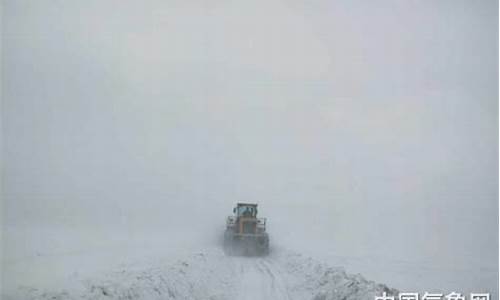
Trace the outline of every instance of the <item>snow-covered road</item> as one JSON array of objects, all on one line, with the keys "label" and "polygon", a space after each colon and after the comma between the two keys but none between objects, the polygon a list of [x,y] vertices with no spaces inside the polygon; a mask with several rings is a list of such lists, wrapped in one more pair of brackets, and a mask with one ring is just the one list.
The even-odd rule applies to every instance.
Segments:
[{"label": "snow-covered road", "polygon": [[272,260],[261,258],[254,259],[245,259],[238,261],[240,272],[238,280],[237,296],[236,299],[241,300],[252,300],[257,299],[268,300],[288,300],[292,299],[289,294],[289,292],[281,271]]},{"label": "snow-covered road", "polygon": [[375,295],[379,295],[383,292],[397,293],[385,286],[365,279],[360,275],[348,275],[340,268],[334,268],[298,254],[286,251],[276,251],[267,257],[245,257],[225,256],[220,249],[214,248],[187,255],[183,258],[175,261],[158,261],[152,264],[130,267],[124,266],[111,272],[90,278],[78,278],[74,280],[74,285],[63,290],[50,290],[31,287],[20,288],[16,295],[5,295],[5,299],[34,299],[39,300],[94,299],[99,300],[122,299],[145,299],[149,300],[172,299],[234,300],[258,299],[263,300],[307,300],[311,299],[318,300],[343,299],[347,300],[362,299],[373,300]]}]

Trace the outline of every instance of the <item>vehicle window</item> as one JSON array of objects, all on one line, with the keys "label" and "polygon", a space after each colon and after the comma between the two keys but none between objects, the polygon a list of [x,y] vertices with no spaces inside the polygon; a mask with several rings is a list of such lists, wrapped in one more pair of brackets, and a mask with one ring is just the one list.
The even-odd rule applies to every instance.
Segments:
[{"label": "vehicle window", "polygon": [[238,206],[237,212],[238,216],[244,215],[247,216],[255,216],[255,208],[250,206],[240,206],[239,208]]}]

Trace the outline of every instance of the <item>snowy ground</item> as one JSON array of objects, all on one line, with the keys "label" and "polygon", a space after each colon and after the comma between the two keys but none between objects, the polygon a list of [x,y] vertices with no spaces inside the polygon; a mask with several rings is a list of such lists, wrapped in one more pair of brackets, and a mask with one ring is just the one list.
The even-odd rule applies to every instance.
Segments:
[{"label": "snowy ground", "polygon": [[258,299],[262,300],[271,299],[275,300],[286,299],[313,299],[317,300],[340,299],[372,299],[383,292],[397,293],[386,286],[366,280],[360,275],[347,275],[343,269],[330,267],[292,252],[276,250],[268,257],[227,257],[219,248],[213,248],[188,255],[176,261],[159,261],[138,267],[126,266],[90,279],[75,278],[72,289],[46,290],[29,287],[21,288],[15,296],[6,295],[5,299],[16,299],[20,297],[24,299],[165,299]]},{"label": "snowy ground", "polygon": [[[403,261],[336,253],[333,248],[305,245],[299,246],[278,238],[273,239],[273,250],[268,257],[228,257],[223,254],[216,237],[208,234],[203,235],[186,232],[179,236],[167,235],[169,239],[156,235],[147,238],[143,232],[122,237],[115,232],[108,235],[94,231],[88,233],[59,231],[40,228],[36,231],[10,230],[5,244],[7,250],[2,263],[3,278],[2,299],[10,300],[25,299],[197,299],[344,299],[371,299],[389,286],[408,292],[441,291],[446,294],[453,291],[464,292],[491,292],[494,300],[498,294],[496,267],[463,269],[424,263],[409,260]],[[365,278],[386,284],[379,285],[364,279]],[[88,239],[81,238],[88,235]]]}]

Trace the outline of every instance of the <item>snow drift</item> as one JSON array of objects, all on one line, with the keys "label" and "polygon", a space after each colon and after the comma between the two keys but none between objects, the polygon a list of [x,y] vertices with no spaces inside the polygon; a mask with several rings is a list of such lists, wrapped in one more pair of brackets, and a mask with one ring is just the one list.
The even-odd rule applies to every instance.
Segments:
[{"label": "snow drift", "polygon": [[283,250],[278,250],[266,257],[227,257],[220,250],[216,248],[188,255],[183,259],[173,262],[157,262],[148,266],[120,268],[95,278],[82,280],[76,284],[79,286],[69,290],[49,291],[32,288],[24,288],[19,291],[24,299],[48,300],[67,299],[96,299],[100,300],[121,299],[197,299],[219,300],[230,299],[271,299],[275,300],[284,299],[330,300],[337,299],[349,300],[360,299],[374,299],[374,295],[380,295],[384,292],[395,295],[397,291],[386,286],[367,280],[360,275],[349,275],[341,268],[335,268],[301,255]]}]

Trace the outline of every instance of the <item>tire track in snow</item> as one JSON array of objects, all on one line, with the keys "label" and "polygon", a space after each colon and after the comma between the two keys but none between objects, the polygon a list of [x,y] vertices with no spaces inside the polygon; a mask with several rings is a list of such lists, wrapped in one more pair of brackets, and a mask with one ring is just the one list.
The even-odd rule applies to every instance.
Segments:
[{"label": "tire track in snow", "polygon": [[269,259],[265,258],[266,259],[262,259],[262,264],[267,273],[273,278],[273,283],[276,287],[276,289],[280,290],[282,295],[286,295],[287,296],[282,299],[285,299],[292,300],[292,298],[289,291],[289,287],[285,278],[283,275],[283,273],[276,263]]},{"label": "tire track in snow", "polygon": [[237,300],[253,300],[257,299],[266,300],[291,300],[286,287],[285,282],[278,271],[276,271],[275,267],[261,258],[257,258],[247,259],[243,258],[240,262],[242,267],[239,269],[243,271],[240,275]]}]

